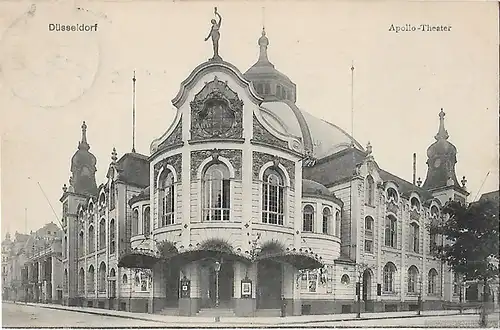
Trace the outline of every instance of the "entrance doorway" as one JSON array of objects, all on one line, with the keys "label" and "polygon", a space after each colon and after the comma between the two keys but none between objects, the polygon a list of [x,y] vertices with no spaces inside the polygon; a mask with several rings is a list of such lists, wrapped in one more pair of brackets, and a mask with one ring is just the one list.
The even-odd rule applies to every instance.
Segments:
[{"label": "entrance doorway", "polygon": [[257,267],[258,271],[257,278],[257,309],[277,309],[281,308],[282,284],[282,280],[283,272],[281,264],[273,261],[263,260],[258,263]]},{"label": "entrance doorway", "polygon": [[363,280],[362,285],[363,289],[362,294],[362,299],[364,302],[365,307],[365,311],[370,312],[372,312],[374,308],[371,295],[372,295],[372,272],[370,269],[366,269],[363,273]]},{"label": "entrance doorway", "polygon": [[[232,299],[234,296],[234,277],[233,262],[222,262],[220,265],[220,269],[218,273],[218,281],[217,278],[217,274],[214,260],[205,260],[202,264],[200,269],[201,277],[202,299],[202,308],[215,308],[218,300],[218,306],[221,308],[232,308]],[[218,291],[217,288],[217,281],[218,283]],[[217,298],[218,293],[218,299]]]},{"label": "entrance doorway", "polygon": [[165,277],[166,291],[166,307],[177,307],[179,300],[179,290],[180,274],[180,270],[178,266],[173,266],[168,265],[164,270]]}]

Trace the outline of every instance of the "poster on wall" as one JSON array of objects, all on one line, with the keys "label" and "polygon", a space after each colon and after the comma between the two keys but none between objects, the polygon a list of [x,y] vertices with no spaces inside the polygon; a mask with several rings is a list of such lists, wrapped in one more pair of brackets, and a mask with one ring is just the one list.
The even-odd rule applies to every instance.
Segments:
[{"label": "poster on wall", "polygon": [[241,294],[242,298],[251,298],[252,292],[252,281],[250,280],[242,280],[241,285]]}]

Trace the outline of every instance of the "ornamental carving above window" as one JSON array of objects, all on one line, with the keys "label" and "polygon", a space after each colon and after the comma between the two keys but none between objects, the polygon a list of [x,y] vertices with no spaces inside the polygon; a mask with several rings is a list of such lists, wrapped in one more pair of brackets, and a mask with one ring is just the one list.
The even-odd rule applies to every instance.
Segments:
[{"label": "ornamental carving above window", "polygon": [[206,83],[202,90],[195,96],[194,100],[190,103],[192,112],[191,121],[191,140],[199,140],[215,138],[242,138],[242,117],[243,103],[235,92],[228,87],[227,82],[219,81],[216,76],[213,81]]}]

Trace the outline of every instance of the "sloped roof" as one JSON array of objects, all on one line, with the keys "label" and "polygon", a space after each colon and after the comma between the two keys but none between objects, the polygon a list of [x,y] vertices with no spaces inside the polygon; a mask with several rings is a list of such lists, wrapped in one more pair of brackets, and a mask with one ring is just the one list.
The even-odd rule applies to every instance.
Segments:
[{"label": "sloped roof", "polygon": [[[327,187],[330,187],[336,184],[352,178],[355,167],[364,161],[367,154],[356,148],[349,148],[319,160],[316,163],[313,167],[307,167],[303,168],[303,178],[315,181],[320,183]],[[420,194],[425,200],[430,199],[433,197],[431,193],[426,190],[380,168],[380,176],[383,181],[394,181],[398,187],[399,192],[403,194],[414,191]]]},{"label": "sloped roof", "polygon": [[143,188],[146,188],[149,184],[150,175],[149,174],[149,161],[147,156],[137,153],[127,153],[122,156],[117,162],[116,166],[119,173],[118,179],[123,182],[127,184]]},{"label": "sloped roof", "polygon": [[498,190],[494,191],[482,194],[480,198],[478,199],[481,201],[486,200],[494,202],[499,203],[500,199],[500,191]]},{"label": "sloped roof", "polygon": [[139,194],[132,197],[129,201],[129,205],[131,205],[138,201],[149,200],[150,198],[150,186],[149,186],[145,188],[139,193]]},{"label": "sloped roof", "polygon": [[337,153],[319,160],[316,163],[313,167],[303,167],[303,178],[306,179],[318,182],[327,187],[330,187],[335,184],[351,178],[353,177],[353,172],[356,165],[362,162],[366,155],[363,151],[361,151],[356,148],[348,148]]},{"label": "sloped roof", "polygon": [[426,200],[434,198],[430,192],[403,179],[397,176],[386,171],[381,169],[379,174],[381,178],[385,181],[394,181],[398,187],[398,191],[403,194],[413,191],[417,192],[422,197]]}]

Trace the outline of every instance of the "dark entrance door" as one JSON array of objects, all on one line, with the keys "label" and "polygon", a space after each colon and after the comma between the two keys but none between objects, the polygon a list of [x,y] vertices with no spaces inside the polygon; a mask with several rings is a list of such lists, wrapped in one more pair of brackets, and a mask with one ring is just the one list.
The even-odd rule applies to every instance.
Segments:
[{"label": "dark entrance door", "polygon": [[373,302],[371,298],[372,284],[372,274],[370,269],[366,269],[363,274],[363,278],[362,287],[363,285],[362,294],[362,299],[364,302],[364,310],[367,312],[373,312],[374,308]]},{"label": "dark entrance door", "polygon": [[165,270],[166,290],[166,307],[178,307],[179,295],[180,271],[179,267],[167,265]]},{"label": "dark entrance door", "polygon": [[258,265],[257,292],[257,309],[278,309],[281,307],[282,283],[282,265],[278,263],[270,261],[259,261]]}]

